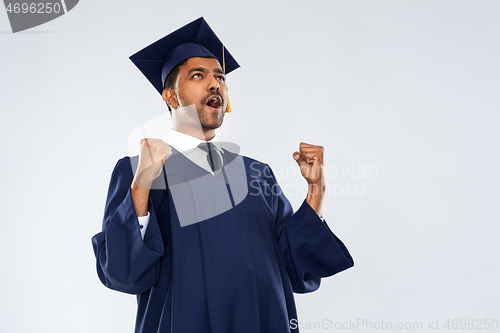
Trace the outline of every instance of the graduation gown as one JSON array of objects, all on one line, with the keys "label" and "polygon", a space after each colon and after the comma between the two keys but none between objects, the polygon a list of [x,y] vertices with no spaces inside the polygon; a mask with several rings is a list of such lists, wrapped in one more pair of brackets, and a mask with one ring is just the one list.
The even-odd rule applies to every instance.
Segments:
[{"label": "graduation gown", "polygon": [[[290,320],[298,320],[292,292],[301,293],[312,292],[320,287],[320,278],[330,276],[353,266],[353,260],[345,246],[305,201],[295,213],[280,188],[269,166],[250,158],[237,156],[225,150],[224,165],[231,159],[241,158],[248,192],[242,200],[234,200],[231,191],[231,182],[226,179],[228,196],[231,200],[232,207],[220,214],[197,223],[181,226],[168,181],[163,172],[155,182],[165,183],[164,189],[151,189],[149,202],[150,220],[143,241],[130,191],[136,157],[126,157],[118,161],[112,174],[104,213],[103,230],[92,238],[99,278],[105,286],[114,290],[137,295],[138,306],[135,333],[142,333],[272,333],[299,332],[290,328]],[[172,153],[189,165],[187,173],[207,173],[174,149]],[[187,187],[192,179],[186,177]]]}]

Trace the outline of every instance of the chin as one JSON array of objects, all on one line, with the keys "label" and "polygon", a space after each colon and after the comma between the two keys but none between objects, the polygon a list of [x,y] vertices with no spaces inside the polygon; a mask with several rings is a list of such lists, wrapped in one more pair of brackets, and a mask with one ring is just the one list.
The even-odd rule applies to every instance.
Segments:
[{"label": "chin", "polygon": [[222,125],[223,121],[223,116],[220,120],[214,121],[203,121],[202,123],[202,127],[208,129],[216,129],[220,127]]},{"label": "chin", "polygon": [[202,127],[209,129],[216,129],[220,127],[222,125],[224,117],[224,113],[221,114],[216,116],[212,114],[207,117],[203,117],[200,119]]},{"label": "chin", "polygon": [[211,129],[211,130],[219,128],[222,124],[222,122],[215,124],[208,123],[202,124],[202,127],[206,129]]}]

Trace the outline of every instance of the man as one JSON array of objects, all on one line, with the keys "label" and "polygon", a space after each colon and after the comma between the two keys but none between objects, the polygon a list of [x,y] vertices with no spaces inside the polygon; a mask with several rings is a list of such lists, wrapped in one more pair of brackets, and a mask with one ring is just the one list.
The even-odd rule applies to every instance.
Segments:
[{"label": "man", "polygon": [[308,194],[299,210],[294,213],[268,165],[240,155],[214,142],[215,131],[222,123],[228,103],[225,75],[239,66],[204,20],[200,18],[136,53],[131,58],[159,92],[171,111],[172,127],[167,143],[153,138],[142,139],[139,157],[120,159],[112,174],[104,216],[103,231],[93,237],[99,278],[108,288],[137,295],[138,305],[136,332],[221,333],[274,333],[297,332],[297,316],[292,292],[304,293],[314,291],[319,287],[321,278],[335,274],[352,266],[353,262],[346,248],[320,217],[324,190],[323,147],[302,143],[293,156],[309,186]]}]

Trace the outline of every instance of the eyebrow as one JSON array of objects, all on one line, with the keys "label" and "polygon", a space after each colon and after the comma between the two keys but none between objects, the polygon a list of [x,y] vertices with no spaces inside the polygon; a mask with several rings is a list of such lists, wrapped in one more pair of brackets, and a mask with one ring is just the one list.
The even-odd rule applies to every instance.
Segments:
[{"label": "eyebrow", "polygon": [[[203,67],[196,67],[198,68],[193,68],[188,71],[186,75],[187,76],[194,72],[200,72],[207,73],[208,71],[208,69]],[[222,70],[219,68],[217,68],[212,71],[219,74],[224,74]]]}]

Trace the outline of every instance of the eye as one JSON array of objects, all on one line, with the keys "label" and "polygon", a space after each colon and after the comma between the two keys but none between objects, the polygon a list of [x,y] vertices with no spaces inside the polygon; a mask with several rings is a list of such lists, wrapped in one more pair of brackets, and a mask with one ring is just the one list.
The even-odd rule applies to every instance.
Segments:
[{"label": "eye", "polygon": [[202,74],[200,73],[196,73],[192,75],[192,78],[201,78],[202,76]]},{"label": "eye", "polygon": [[221,75],[220,75],[216,77],[218,80],[225,82],[225,76]]}]

